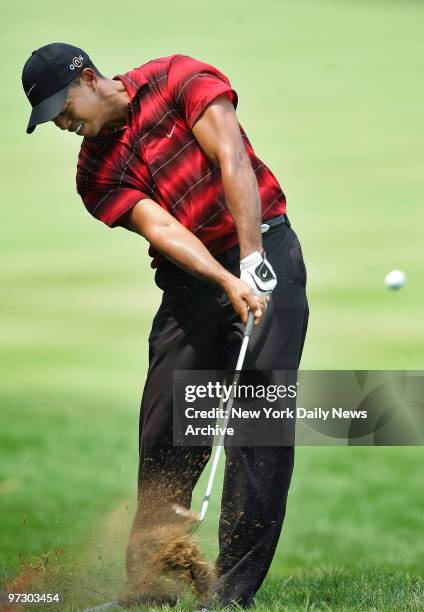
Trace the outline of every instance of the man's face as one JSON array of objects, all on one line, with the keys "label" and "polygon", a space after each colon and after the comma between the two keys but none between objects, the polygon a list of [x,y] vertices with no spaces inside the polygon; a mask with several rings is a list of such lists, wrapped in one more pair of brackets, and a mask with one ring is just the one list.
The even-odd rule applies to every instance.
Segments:
[{"label": "man's face", "polygon": [[95,83],[93,83],[93,75],[86,75],[91,78],[85,78],[85,75],[81,75],[80,81],[71,84],[69,88],[67,97],[62,111],[53,121],[59,128],[73,132],[80,136],[84,136],[90,138],[97,136],[103,126],[102,115],[103,106],[97,85],[98,83],[94,74]]}]

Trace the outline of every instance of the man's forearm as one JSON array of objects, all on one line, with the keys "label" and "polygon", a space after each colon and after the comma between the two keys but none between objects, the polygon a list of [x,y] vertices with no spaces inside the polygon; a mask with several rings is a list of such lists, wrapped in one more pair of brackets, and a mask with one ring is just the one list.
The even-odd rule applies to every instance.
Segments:
[{"label": "man's forearm", "polygon": [[240,128],[233,105],[226,96],[221,96],[211,103],[192,128],[193,133],[203,151],[213,164],[219,165],[227,205],[235,223],[242,258],[256,251],[262,252],[262,239],[260,230],[261,218],[261,203],[255,174],[241,134]]},{"label": "man's forearm", "polygon": [[179,267],[191,274],[221,286],[230,298],[234,308],[245,324],[247,320],[247,307],[254,313],[256,324],[261,320],[265,307],[265,302],[258,297],[254,295],[249,285],[226,270],[210,253],[200,240],[159,205],[151,200],[143,200],[134,206],[123,218],[124,225],[130,230],[140,234],[148,240],[152,247],[160,252]]},{"label": "man's forearm", "polygon": [[194,234],[178,223],[155,227],[146,236],[153,248],[159,251],[168,259],[191,274],[208,281],[222,286],[228,278],[229,274],[227,270],[214,258],[203,244]]},{"label": "man's forearm", "polygon": [[240,259],[255,251],[263,251],[260,227],[261,223],[261,205],[257,182],[250,160],[246,152],[237,151],[221,161],[221,172],[225,196],[227,204],[235,223],[240,246]]},{"label": "man's forearm", "polygon": [[200,240],[192,233],[155,202],[151,200],[143,200],[127,213],[125,224],[131,231],[138,233],[145,237],[154,249],[162,253],[166,258],[193,275],[222,286],[231,275],[210,253]]}]

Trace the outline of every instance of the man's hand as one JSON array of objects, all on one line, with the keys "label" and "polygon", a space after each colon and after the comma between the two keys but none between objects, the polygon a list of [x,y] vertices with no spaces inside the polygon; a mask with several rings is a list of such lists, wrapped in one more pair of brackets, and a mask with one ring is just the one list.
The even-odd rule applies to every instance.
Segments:
[{"label": "man's hand", "polygon": [[160,252],[176,265],[194,276],[199,277],[222,287],[229,297],[234,308],[244,323],[248,321],[248,309],[254,313],[256,325],[260,322],[266,308],[265,298],[255,294],[249,285],[232,274],[221,265],[210,253],[200,240],[174,217],[153,200],[146,199],[140,201],[129,211],[124,216],[123,223],[127,228],[145,237],[154,249]]},{"label": "man's hand", "polygon": [[264,252],[255,251],[241,260],[240,263],[240,269],[241,273],[240,278],[246,282],[253,290],[256,295],[266,296],[271,294],[277,284],[277,281],[275,273],[271,265],[268,261]]},{"label": "man's hand", "polygon": [[229,274],[228,278],[223,281],[223,287],[232,303],[235,310],[239,315],[245,325],[247,322],[249,310],[253,312],[255,319],[254,325],[256,325],[261,322],[266,308],[266,303],[269,298],[259,296],[254,294],[252,289],[247,283],[231,274]]}]

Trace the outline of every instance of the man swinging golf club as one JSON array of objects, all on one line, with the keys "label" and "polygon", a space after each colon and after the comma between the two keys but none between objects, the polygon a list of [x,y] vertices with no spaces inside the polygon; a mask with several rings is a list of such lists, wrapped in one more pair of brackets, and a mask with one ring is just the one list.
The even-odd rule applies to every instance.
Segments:
[{"label": "man swinging golf club", "polygon": [[[211,454],[201,447],[177,447],[172,444],[172,370],[234,370],[249,309],[254,314],[256,326],[245,358],[244,368],[259,370],[296,370],[299,365],[307,327],[306,273],[299,242],[287,218],[285,196],[270,169],[259,160],[236,116],[237,96],[226,76],[211,65],[180,54],[153,60],[111,79],[103,77],[84,50],[64,43],[52,43],[35,50],[24,66],[22,78],[25,93],[33,108],[26,132],[31,133],[38,124],[53,121],[59,128],[83,137],[77,168],[77,189],[89,213],[110,227],[121,226],[148,239],[156,283],[164,292],[149,338],[149,369],[141,403],[138,505],[127,554],[127,575],[136,572],[134,541],[138,528],[156,512],[151,496],[160,478],[177,484],[162,490],[160,503],[190,507],[192,491]],[[216,601],[223,606],[234,600],[246,607],[250,605],[270,566],[282,527],[293,466],[293,446],[248,446],[226,448],[226,463],[219,532],[219,554],[216,564],[218,579],[214,589]],[[273,295],[264,318],[267,297]]]}]

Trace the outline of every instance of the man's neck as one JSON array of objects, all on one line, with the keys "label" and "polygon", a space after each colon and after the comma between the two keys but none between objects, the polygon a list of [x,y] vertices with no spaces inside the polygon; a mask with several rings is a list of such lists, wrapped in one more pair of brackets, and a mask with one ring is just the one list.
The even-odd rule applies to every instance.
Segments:
[{"label": "man's neck", "polygon": [[120,80],[106,79],[103,85],[103,93],[105,108],[106,121],[104,125],[107,129],[112,129],[122,127],[127,124],[128,110],[128,106],[130,99],[130,97],[123,83]]}]

